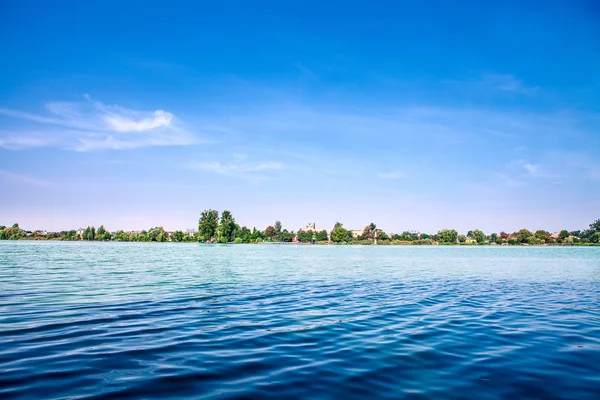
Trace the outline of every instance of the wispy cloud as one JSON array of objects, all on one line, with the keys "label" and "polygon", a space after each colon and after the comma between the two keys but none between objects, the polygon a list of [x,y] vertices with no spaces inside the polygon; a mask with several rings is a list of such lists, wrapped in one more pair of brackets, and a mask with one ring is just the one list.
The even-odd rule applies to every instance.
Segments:
[{"label": "wispy cloud", "polygon": [[533,176],[537,176],[539,174],[540,170],[540,166],[538,165],[531,164],[527,163],[525,163],[524,162],[523,167],[529,174]]},{"label": "wispy cloud", "polygon": [[172,113],[163,110],[147,111],[132,110],[118,105],[109,105],[93,100],[87,94],[83,102],[50,102],[45,105],[46,114],[37,114],[9,109],[0,108],[1,115],[27,121],[18,130],[0,130],[0,146],[10,149],[49,146],[61,147],[82,151],[102,149],[130,149],[151,146],[187,145],[197,142],[197,138],[184,128]]},{"label": "wispy cloud", "polygon": [[304,65],[300,63],[297,63],[296,66],[297,68],[301,73],[303,75],[310,78],[316,78],[317,76],[314,72]]},{"label": "wispy cloud", "polygon": [[41,186],[45,187],[50,185],[49,182],[33,178],[27,175],[16,173],[3,170],[0,170],[0,178],[14,182],[27,184],[30,185]]},{"label": "wispy cloud", "polygon": [[[556,181],[556,179],[562,178],[562,175],[551,170],[547,165],[531,163],[523,159],[510,161],[506,166],[506,173],[523,184],[523,181],[535,179],[546,180],[550,179],[554,181],[554,183],[560,183],[560,181]],[[514,186],[513,184],[508,186]]]},{"label": "wispy cloud", "polygon": [[527,85],[521,80],[510,74],[497,74],[487,73],[482,75],[482,83],[496,89],[501,91],[519,93],[527,95],[532,95],[538,92],[539,88]]},{"label": "wispy cloud", "polygon": [[227,176],[252,180],[262,180],[271,178],[270,173],[284,169],[284,164],[280,162],[271,161],[253,162],[247,161],[245,156],[237,154],[232,157],[233,161],[224,162],[216,161],[191,163],[190,166],[193,169],[201,170]]},{"label": "wispy cloud", "polygon": [[519,187],[524,185],[525,184],[521,181],[517,179],[511,177],[506,174],[500,173],[498,173],[494,175],[500,180],[510,187]]},{"label": "wispy cloud", "polygon": [[391,171],[389,172],[382,172],[377,174],[378,178],[383,179],[400,179],[405,177],[405,173],[401,171]]}]

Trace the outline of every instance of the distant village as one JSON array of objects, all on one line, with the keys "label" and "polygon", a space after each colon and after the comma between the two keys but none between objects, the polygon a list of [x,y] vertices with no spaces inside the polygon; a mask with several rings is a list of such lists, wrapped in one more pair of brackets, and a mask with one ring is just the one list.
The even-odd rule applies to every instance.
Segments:
[{"label": "distant village", "polygon": [[167,231],[160,227],[137,231],[109,231],[102,225],[97,228],[90,226],[74,230],[55,232],[48,232],[44,230],[22,230],[17,223],[9,227],[0,225],[0,240],[45,240],[90,241],[145,242],[177,242],[220,243],[315,244],[399,245],[585,245],[600,244],[600,219],[593,222],[585,230],[548,232],[543,230],[532,231],[525,229],[509,233],[503,232],[487,234],[476,228],[461,235],[455,229],[444,229],[432,234],[409,230],[398,233],[385,232],[372,223],[361,229],[347,229],[339,222],[329,229],[310,223],[299,229],[289,231],[278,221],[263,230],[238,225],[230,211],[204,210],[199,220],[197,229]]}]

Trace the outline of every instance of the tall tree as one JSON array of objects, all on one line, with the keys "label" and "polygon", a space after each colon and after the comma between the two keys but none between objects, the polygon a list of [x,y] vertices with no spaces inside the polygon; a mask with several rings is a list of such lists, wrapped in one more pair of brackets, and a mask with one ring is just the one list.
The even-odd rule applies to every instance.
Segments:
[{"label": "tall tree", "polygon": [[277,233],[280,233],[282,230],[282,225],[280,221],[276,221],[274,225],[274,228]]},{"label": "tall tree", "polygon": [[338,222],[338,223],[335,224],[334,228],[331,232],[330,236],[332,241],[336,243],[340,243],[348,240],[349,237],[351,237],[351,232],[350,232],[344,228],[342,224]]},{"label": "tall tree", "polygon": [[371,223],[365,227],[362,234],[363,239],[374,239],[376,231],[376,225],[373,223]]},{"label": "tall tree", "polygon": [[247,226],[242,226],[241,228],[237,229],[236,228],[235,237],[240,239],[244,243],[249,243],[251,240],[252,233],[249,228],[245,227]]},{"label": "tall tree", "polygon": [[222,213],[220,223],[218,227],[218,238],[219,242],[227,243],[233,241],[236,228],[236,224],[234,219],[230,211],[224,210]]},{"label": "tall tree", "polygon": [[96,236],[98,240],[103,240],[104,238],[105,229],[103,225],[101,225],[98,229],[96,233]]},{"label": "tall tree", "polygon": [[264,233],[264,237],[270,239],[274,239],[277,233],[274,227],[273,226],[269,226],[265,229]]},{"label": "tall tree", "polygon": [[255,229],[257,228],[255,226],[253,229],[250,237],[252,241],[256,242],[261,240],[264,238],[263,234],[264,233],[259,230]]},{"label": "tall tree", "polygon": [[481,230],[477,229],[474,230],[469,232],[471,233],[467,236],[469,236],[473,239],[477,241],[477,243],[484,243],[486,236]]},{"label": "tall tree", "polygon": [[217,230],[218,226],[219,214],[216,210],[209,209],[202,212],[201,216],[199,220],[198,231],[198,235],[199,239],[205,241],[209,241],[213,239],[216,235]]}]

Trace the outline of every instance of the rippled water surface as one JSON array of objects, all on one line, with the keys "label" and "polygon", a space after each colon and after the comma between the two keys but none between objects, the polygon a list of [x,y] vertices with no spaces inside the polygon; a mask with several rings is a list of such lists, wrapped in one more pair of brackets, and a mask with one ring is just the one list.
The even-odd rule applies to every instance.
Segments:
[{"label": "rippled water surface", "polygon": [[0,398],[287,398],[455,398],[500,399],[539,398],[600,399],[600,248],[388,247],[237,245],[0,242]]}]

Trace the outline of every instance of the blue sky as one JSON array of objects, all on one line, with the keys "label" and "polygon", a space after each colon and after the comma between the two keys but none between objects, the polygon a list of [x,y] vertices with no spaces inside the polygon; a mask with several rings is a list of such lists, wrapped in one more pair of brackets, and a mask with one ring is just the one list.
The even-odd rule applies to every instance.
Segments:
[{"label": "blue sky", "polygon": [[583,228],[600,216],[600,6],[594,1],[419,2],[322,2],[60,1],[52,3],[20,0],[0,3],[0,178],[0,226],[19,222],[23,228],[57,230],[104,224],[109,229],[139,229],[160,225],[168,229],[194,228],[203,208],[230,209],[240,224],[263,228],[277,219],[293,231],[310,221],[329,230],[337,220],[356,230],[371,222],[392,233],[409,229],[431,232],[451,226],[462,232],[477,228],[488,232],[523,228],[553,230]]}]

